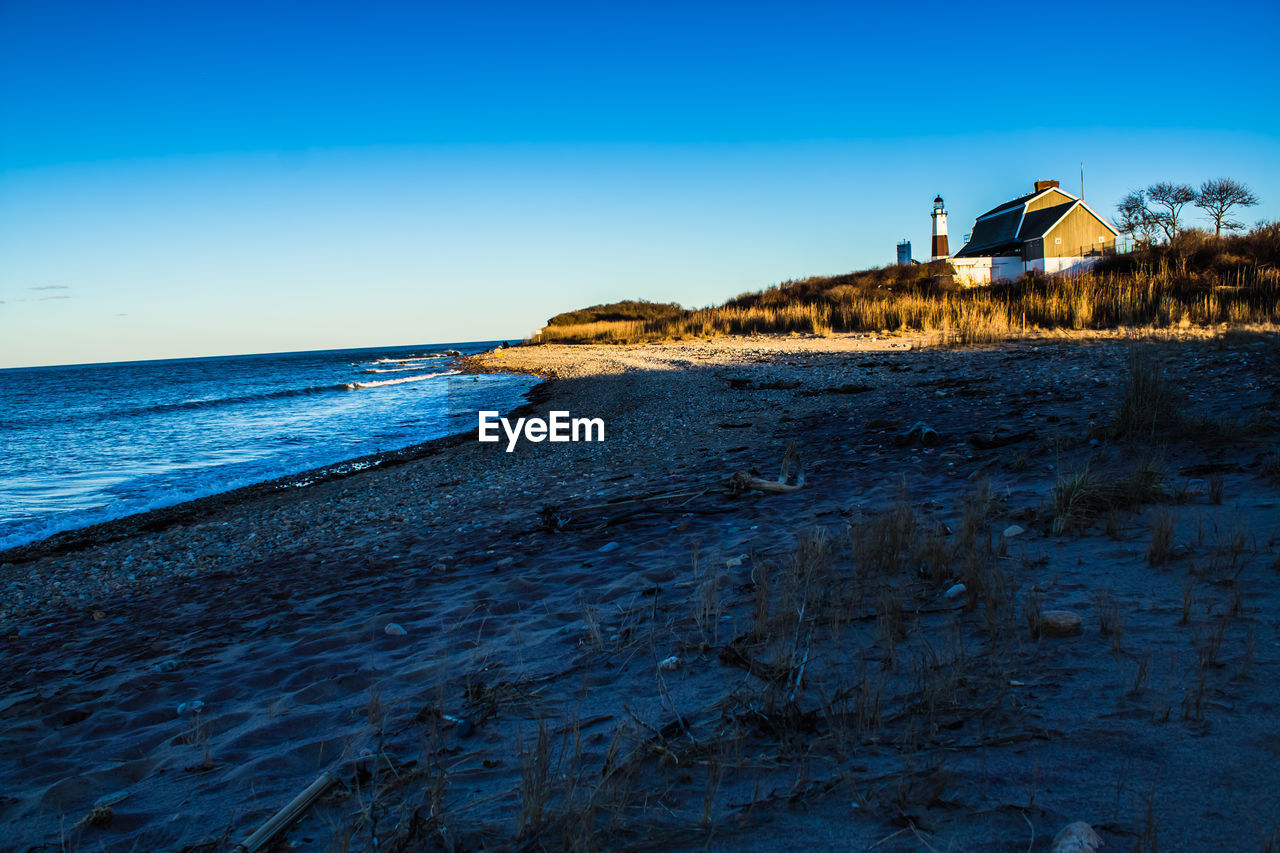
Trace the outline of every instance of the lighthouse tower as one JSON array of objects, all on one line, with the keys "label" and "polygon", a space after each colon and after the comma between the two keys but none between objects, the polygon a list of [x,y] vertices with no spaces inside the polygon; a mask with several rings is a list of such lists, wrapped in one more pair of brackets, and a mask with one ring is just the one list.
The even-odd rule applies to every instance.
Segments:
[{"label": "lighthouse tower", "polygon": [[947,233],[947,215],[942,197],[938,195],[934,200],[932,214],[932,255],[931,260],[935,261],[949,258],[949,251]]}]

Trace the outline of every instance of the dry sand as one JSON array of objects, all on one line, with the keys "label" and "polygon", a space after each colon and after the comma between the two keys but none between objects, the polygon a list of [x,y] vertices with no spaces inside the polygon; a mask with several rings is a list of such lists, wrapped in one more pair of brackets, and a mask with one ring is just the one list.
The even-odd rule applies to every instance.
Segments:
[{"label": "dry sand", "polygon": [[[223,850],[252,832],[325,770],[338,779],[286,834],[281,849],[1049,850],[1051,836],[1071,820],[1090,822],[1111,850],[1260,850],[1276,836],[1280,804],[1280,338],[1270,332],[1148,345],[1165,381],[1180,391],[1179,420],[1152,433],[1117,438],[1112,428],[1130,367],[1124,338],[1034,341],[976,350],[927,349],[908,338],[747,338],[636,347],[524,347],[478,358],[471,367],[552,375],[529,409],[604,418],[604,444],[520,444],[513,453],[463,437],[440,442],[373,469],[299,489],[266,488],[0,556],[4,600],[0,712],[0,849]],[[804,461],[805,487],[792,493],[731,495],[724,485],[738,469],[773,478],[791,441]],[[1081,617],[1081,634],[1050,637],[1035,615],[1060,609]],[[1055,511],[1055,488],[1081,484],[1069,512]]]}]

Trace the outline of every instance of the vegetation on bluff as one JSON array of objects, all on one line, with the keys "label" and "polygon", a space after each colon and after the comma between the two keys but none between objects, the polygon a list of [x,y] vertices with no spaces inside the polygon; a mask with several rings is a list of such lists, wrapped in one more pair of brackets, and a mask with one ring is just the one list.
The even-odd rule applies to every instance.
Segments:
[{"label": "vegetation on bluff", "polygon": [[1134,252],[1105,258],[1087,274],[1049,276],[1030,274],[1016,282],[964,290],[953,284],[947,263],[884,267],[830,277],[816,277],[784,282],[762,291],[743,294],[717,306],[695,310],[643,302],[624,302],[558,315],[530,343],[629,343],[727,334],[790,333],[828,334],[834,331],[925,332],[945,343],[976,343],[996,341],[1037,330],[1207,326],[1215,324],[1280,323],[1280,223],[1268,223],[1244,233],[1219,237],[1197,229],[1181,230],[1168,242],[1147,244]]}]

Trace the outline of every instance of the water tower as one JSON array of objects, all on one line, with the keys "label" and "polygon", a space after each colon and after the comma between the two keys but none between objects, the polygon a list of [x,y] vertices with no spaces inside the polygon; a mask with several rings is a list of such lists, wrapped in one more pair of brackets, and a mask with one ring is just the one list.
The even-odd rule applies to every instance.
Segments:
[{"label": "water tower", "polygon": [[909,240],[903,240],[897,244],[897,264],[905,266],[912,264],[912,257],[911,244]]},{"label": "water tower", "polygon": [[947,214],[942,197],[938,195],[934,199],[932,215],[932,255],[931,260],[935,261],[949,258],[949,251],[947,235]]}]

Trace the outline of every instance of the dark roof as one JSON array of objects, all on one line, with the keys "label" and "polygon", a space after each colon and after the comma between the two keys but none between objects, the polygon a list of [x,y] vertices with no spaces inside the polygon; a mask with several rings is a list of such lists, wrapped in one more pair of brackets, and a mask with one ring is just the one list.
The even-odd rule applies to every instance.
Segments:
[{"label": "dark roof", "polygon": [[967,244],[954,256],[959,257],[992,255],[1010,251],[1019,245],[1018,234],[1018,227],[1022,214],[1021,206],[1006,210],[999,215],[977,221]]},{"label": "dark roof", "polygon": [[1041,237],[1063,216],[1078,202],[1070,201],[1065,203],[1051,207],[1027,212],[1018,235],[1020,242]]},{"label": "dark roof", "polygon": [[978,219],[989,216],[1013,208],[1023,207],[1030,201],[1035,198],[1050,192],[1055,191],[1068,199],[1076,198],[1059,187],[1049,187],[1037,192],[1032,193],[1004,203],[984,213],[979,215]]},{"label": "dark roof", "polygon": [[1013,208],[1020,208],[1033,198],[1041,194],[1035,192],[1002,204],[984,213],[979,215],[978,219],[992,215],[998,212],[1007,210]]}]

